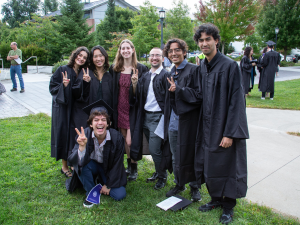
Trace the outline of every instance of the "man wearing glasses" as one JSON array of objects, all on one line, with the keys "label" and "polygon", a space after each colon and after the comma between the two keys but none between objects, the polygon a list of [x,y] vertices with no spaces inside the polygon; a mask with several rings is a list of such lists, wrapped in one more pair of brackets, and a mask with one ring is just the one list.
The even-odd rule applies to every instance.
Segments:
[{"label": "man wearing glasses", "polygon": [[[155,185],[154,189],[158,190],[164,187],[167,179],[167,174],[166,170],[162,170],[160,167],[162,156],[161,145],[162,139],[154,133],[157,127],[163,113],[164,107],[166,81],[166,75],[168,72],[163,68],[162,64],[163,60],[162,51],[160,48],[154,47],[150,52],[150,56],[151,70],[148,72],[138,80],[138,76],[132,76],[132,81],[133,93],[135,94],[135,98],[130,99],[138,102],[139,108],[142,113],[141,125],[143,126],[143,131],[149,144],[149,150],[154,162],[155,166],[155,171],[151,177],[147,179],[147,182],[154,182],[158,180]],[[142,135],[141,133],[140,141],[142,142]]]},{"label": "man wearing glasses", "polygon": [[[186,59],[187,49],[187,45],[185,41],[178,39],[171,39],[166,44],[164,50],[164,56],[168,57],[175,65],[171,71],[171,75],[167,78],[168,80],[167,87],[169,91],[166,91],[164,118],[165,144],[168,140],[170,145],[170,150],[172,154],[172,163],[176,186],[167,192],[166,196],[169,197],[176,195],[182,191],[186,190],[185,185],[186,183],[190,182],[191,194],[191,200],[195,202],[202,200],[196,181],[195,174],[187,174],[183,171],[194,167],[194,157],[187,157],[183,159],[180,158],[181,152],[186,152],[195,149],[197,126],[199,118],[200,107],[198,104],[194,109],[189,103],[185,106],[175,106],[175,101],[179,91],[189,84],[192,81],[191,76],[197,67],[197,65],[189,63]],[[183,174],[183,176],[178,176],[179,174]]]}]

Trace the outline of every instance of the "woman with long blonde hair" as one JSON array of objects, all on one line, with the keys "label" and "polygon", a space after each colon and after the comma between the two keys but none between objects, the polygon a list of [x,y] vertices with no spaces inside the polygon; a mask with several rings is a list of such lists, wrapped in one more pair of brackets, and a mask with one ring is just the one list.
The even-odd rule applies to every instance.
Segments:
[{"label": "woman with long blonde hair", "polygon": [[120,44],[113,64],[109,70],[113,78],[113,126],[121,132],[125,140],[125,151],[126,149],[128,167],[125,172],[129,174],[128,179],[129,181],[136,180],[138,174],[137,171],[137,163],[136,161],[141,159],[142,143],[140,143],[142,132],[140,124],[137,124],[139,114],[137,105],[133,104],[130,104],[130,99],[133,95],[132,82],[137,82],[137,80],[131,78],[134,77],[138,77],[138,79],[149,70],[145,65],[138,63],[134,45],[129,39],[124,39]]}]

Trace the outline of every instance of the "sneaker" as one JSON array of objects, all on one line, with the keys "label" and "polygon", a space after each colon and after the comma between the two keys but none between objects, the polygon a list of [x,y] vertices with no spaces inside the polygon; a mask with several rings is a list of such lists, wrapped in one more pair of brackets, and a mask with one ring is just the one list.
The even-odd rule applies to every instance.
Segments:
[{"label": "sneaker", "polygon": [[12,88],[10,91],[12,92],[17,91],[17,88]]},{"label": "sneaker", "polygon": [[196,202],[200,201],[202,200],[201,195],[198,188],[192,188],[191,186],[191,191],[190,191],[192,199],[191,197],[191,201]]},{"label": "sneaker", "polygon": [[166,178],[158,178],[157,184],[156,182],[154,189],[156,190],[160,190],[158,189],[164,188],[167,180]]},{"label": "sneaker", "polygon": [[228,224],[232,222],[233,220],[233,209],[225,209],[224,207],[223,212],[223,213],[220,218],[220,223],[224,224]]},{"label": "sneaker", "polygon": [[222,207],[222,206],[221,202],[217,201],[210,201],[210,202],[206,204],[199,207],[199,209],[198,207],[199,211],[204,212],[211,211],[213,209],[217,208]]},{"label": "sneaker", "polygon": [[270,100],[273,100],[273,98],[270,98]]},{"label": "sneaker", "polygon": [[93,207],[94,204],[89,202],[86,200],[85,200],[83,204],[83,205],[85,208],[89,208]]},{"label": "sneaker", "polygon": [[169,197],[174,196],[181,192],[186,190],[186,187],[185,186],[181,186],[177,185],[169,191],[167,192],[166,197]]},{"label": "sneaker", "polygon": [[147,183],[151,182],[155,182],[158,178],[158,173],[156,172],[154,172],[152,176],[149,178],[148,177],[146,181]]},{"label": "sneaker", "polygon": [[24,93],[25,91],[25,89],[21,89],[20,93]]},{"label": "sneaker", "polygon": [[262,100],[265,100],[265,97],[261,97]]}]

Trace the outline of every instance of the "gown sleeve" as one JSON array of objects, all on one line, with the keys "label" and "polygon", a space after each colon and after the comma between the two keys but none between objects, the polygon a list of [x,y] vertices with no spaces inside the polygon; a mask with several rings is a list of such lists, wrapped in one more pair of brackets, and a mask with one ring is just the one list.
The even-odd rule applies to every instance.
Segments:
[{"label": "gown sleeve", "polygon": [[[92,78],[90,82],[83,81],[83,71],[81,71],[76,79],[74,84],[72,87],[72,95],[75,100],[80,102],[84,102],[88,101],[90,87],[90,83],[92,80]],[[91,72],[89,75],[91,76]]]},{"label": "gown sleeve", "polygon": [[53,97],[53,99],[56,103],[61,104],[67,105],[68,103],[68,101],[65,91],[68,87],[67,85],[66,89],[63,84],[62,73],[63,72],[65,72],[66,71],[62,68],[64,67],[59,67],[52,76],[50,80],[49,89],[50,93]]}]

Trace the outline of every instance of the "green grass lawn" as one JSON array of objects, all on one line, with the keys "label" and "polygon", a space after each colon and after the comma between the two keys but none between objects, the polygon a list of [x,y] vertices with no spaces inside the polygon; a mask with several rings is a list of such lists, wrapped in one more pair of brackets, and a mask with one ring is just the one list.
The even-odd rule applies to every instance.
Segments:
[{"label": "green grass lawn", "polygon": [[[101,196],[101,204],[87,210],[82,206],[85,190],[77,190],[71,195],[65,189],[65,177],[60,173],[61,163],[50,157],[50,118],[44,114],[39,114],[20,118],[13,118],[0,120],[1,133],[0,138],[0,150],[1,154],[0,161],[0,189],[1,193],[0,204],[0,224],[170,224],[217,224],[222,211],[219,209],[204,213],[197,211],[200,205],[211,200],[204,185],[201,190],[203,201],[198,203],[194,203],[184,210],[179,212],[165,211],[158,208],[156,204],[165,199],[165,194],[173,185],[173,175],[169,176],[167,187],[160,191],[153,190],[154,184],[144,182],[152,173],[154,169],[153,163],[144,159],[138,163],[139,175],[137,182],[131,182],[126,186],[127,196],[122,202],[116,202],[108,196]],[[235,209],[234,224],[299,224],[299,221],[272,212],[270,208],[259,206],[255,204],[251,204],[244,200],[239,200]],[[190,199],[189,189],[183,193],[184,197]]]},{"label": "green grass lawn", "polygon": [[300,79],[296,79],[296,80],[285,81],[275,82],[275,92],[274,99],[273,101],[268,98],[264,99],[266,100],[261,100],[261,92],[258,91],[258,85],[254,85],[254,87],[250,93],[251,96],[246,97],[246,101],[247,107],[260,108],[282,109],[299,110],[300,110]]}]

